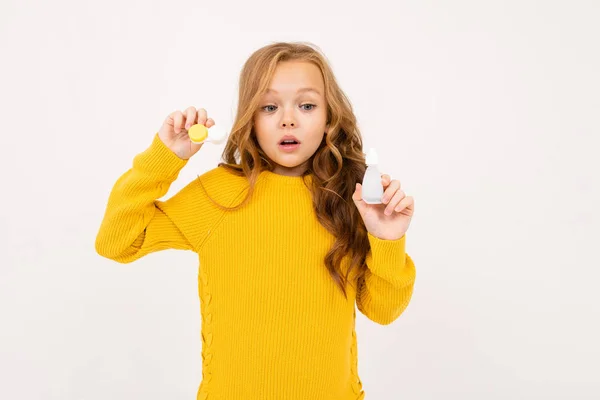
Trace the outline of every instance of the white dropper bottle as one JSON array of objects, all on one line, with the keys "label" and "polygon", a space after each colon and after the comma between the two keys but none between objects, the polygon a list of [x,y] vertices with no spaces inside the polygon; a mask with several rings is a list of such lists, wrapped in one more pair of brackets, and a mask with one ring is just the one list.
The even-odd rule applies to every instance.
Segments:
[{"label": "white dropper bottle", "polygon": [[369,204],[380,204],[382,203],[381,199],[383,195],[383,191],[382,178],[377,166],[378,162],[378,157],[374,148],[370,148],[366,156],[366,160],[367,168],[364,175],[362,185],[362,199]]}]

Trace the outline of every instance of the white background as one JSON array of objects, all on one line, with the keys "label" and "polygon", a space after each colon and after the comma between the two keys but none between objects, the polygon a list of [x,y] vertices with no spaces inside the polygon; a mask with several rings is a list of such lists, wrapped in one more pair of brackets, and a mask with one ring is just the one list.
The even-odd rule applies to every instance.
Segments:
[{"label": "white background", "polygon": [[[382,171],[392,174],[415,199],[416,212],[407,237],[407,249],[419,270],[413,299],[405,313],[390,326],[380,326],[358,314],[359,368],[367,399],[600,399],[599,195],[600,5],[597,1],[338,1],[256,2],[212,1],[114,1],[3,1],[0,5],[0,170],[0,399],[193,399],[201,377],[200,321],[195,253],[171,250],[152,254],[131,264],[119,264],[96,255],[94,243],[111,186],[130,166],[134,156],[147,148],[168,112],[191,106],[204,107],[221,127],[229,128],[233,122],[240,68],[253,51],[275,41],[308,41],[321,47],[354,107],[367,147],[377,147]],[[188,163],[166,197],[218,163],[223,146],[207,145]]]}]

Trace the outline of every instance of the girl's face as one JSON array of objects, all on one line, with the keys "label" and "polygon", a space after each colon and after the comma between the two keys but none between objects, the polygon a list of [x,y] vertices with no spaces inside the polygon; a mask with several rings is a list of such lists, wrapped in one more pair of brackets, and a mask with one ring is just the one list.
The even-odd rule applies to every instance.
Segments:
[{"label": "girl's face", "polygon": [[[278,64],[268,90],[254,116],[254,126],[258,143],[266,154],[276,165],[273,172],[283,175],[298,176],[304,172],[308,165],[308,161],[318,148],[328,127],[327,120],[327,108],[324,95],[324,82],[319,68],[312,63],[303,61],[285,61]],[[280,144],[287,135],[294,137],[299,144],[290,146]]]}]

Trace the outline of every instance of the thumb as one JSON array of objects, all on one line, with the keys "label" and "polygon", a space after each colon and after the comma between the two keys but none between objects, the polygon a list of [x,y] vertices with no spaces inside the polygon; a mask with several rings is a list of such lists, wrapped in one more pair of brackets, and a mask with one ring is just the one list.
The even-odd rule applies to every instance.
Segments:
[{"label": "thumb", "polygon": [[362,198],[362,186],[360,183],[356,183],[355,190],[352,196],[352,198],[356,206],[362,214],[362,212],[366,205],[366,204]]}]

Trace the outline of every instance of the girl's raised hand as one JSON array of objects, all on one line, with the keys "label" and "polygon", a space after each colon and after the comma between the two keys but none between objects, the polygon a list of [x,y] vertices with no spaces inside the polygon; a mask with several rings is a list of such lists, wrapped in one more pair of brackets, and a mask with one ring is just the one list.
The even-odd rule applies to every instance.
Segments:
[{"label": "girl's raised hand", "polygon": [[183,112],[177,110],[168,115],[158,133],[160,139],[167,147],[181,159],[188,159],[196,153],[202,147],[203,143],[197,144],[192,142],[189,137],[188,132],[189,128],[195,124],[201,124],[209,128],[215,125],[214,119],[207,117],[207,111],[202,108],[197,109],[191,106]]},{"label": "girl's raised hand", "polygon": [[394,240],[402,238],[408,229],[414,210],[414,199],[410,196],[406,196],[398,180],[392,180],[388,174],[382,174],[382,181],[384,192],[382,199],[382,204],[368,204],[362,198],[362,185],[357,182],[355,191],[352,197],[356,205],[368,231],[374,236],[386,240]]}]

